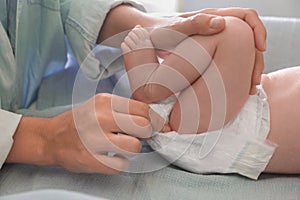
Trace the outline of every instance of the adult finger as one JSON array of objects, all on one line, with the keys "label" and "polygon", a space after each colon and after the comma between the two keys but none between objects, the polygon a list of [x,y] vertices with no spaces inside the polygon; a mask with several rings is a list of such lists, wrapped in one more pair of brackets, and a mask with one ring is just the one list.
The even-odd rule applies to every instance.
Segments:
[{"label": "adult finger", "polygon": [[251,87],[250,94],[255,94],[256,92],[256,86],[260,84],[261,80],[261,76],[264,71],[264,59],[262,51],[256,50],[255,62],[252,75],[251,84],[252,85]]},{"label": "adult finger", "polygon": [[[130,123],[129,119],[138,120],[134,122],[136,122],[145,123],[141,120],[144,118],[151,122],[151,124],[153,127],[153,131],[158,131],[162,129],[165,123],[165,120],[159,115],[151,109],[149,105],[142,102],[113,95],[112,98],[112,109],[117,113],[121,113],[125,114],[125,116],[120,115],[121,119],[120,117],[120,123],[123,118],[125,121],[121,124],[125,127],[129,126],[123,123],[126,122]],[[137,117],[131,116],[134,118],[128,118],[126,119],[126,115],[128,115],[134,115]],[[147,133],[143,132],[142,136],[143,135],[147,136]],[[138,117],[142,117],[142,118],[138,118]]]},{"label": "adult finger", "polygon": [[108,149],[107,147],[107,152],[113,152],[117,154],[124,155],[132,156],[133,155],[140,152],[142,147],[140,140],[134,137],[128,136],[129,135],[115,134],[110,134],[107,136],[110,143]]},{"label": "adult finger", "polygon": [[116,174],[125,170],[128,169],[130,163],[129,160],[123,157],[116,154],[117,155],[112,156],[93,154],[95,155],[92,155],[97,163],[88,165],[90,166],[89,172],[95,172],[107,174]]},{"label": "adult finger", "polygon": [[[121,134],[110,133],[110,132],[105,134],[92,137],[90,139],[87,144],[87,142],[82,140],[81,141],[84,145],[91,153],[96,154],[105,154],[109,152],[111,152],[122,155],[134,155],[135,153],[139,153],[141,149],[141,144],[140,140],[135,137],[130,136]],[[97,133],[93,134],[97,135]],[[120,132],[122,131],[117,131]]]},{"label": "adult finger", "polygon": [[224,29],[225,27],[225,21],[222,17],[214,15],[214,14],[201,13],[197,13],[197,14],[191,16],[187,18],[182,18],[181,16],[174,22],[172,26],[166,28],[174,31],[179,32],[187,36],[193,35],[194,34],[209,35],[218,33]]},{"label": "adult finger", "polygon": [[117,132],[122,133],[136,137],[141,138],[148,138],[152,136],[153,130],[150,120],[148,120],[142,117],[121,113],[114,112],[113,117],[115,125],[111,129],[112,132]]},{"label": "adult finger", "polygon": [[202,13],[199,13],[195,15],[187,18],[177,17],[170,19],[171,21],[166,26],[162,26],[154,28],[151,33],[151,40],[155,47],[162,50],[172,51],[178,44],[189,36],[197,34],[206,35],[210,35],[218,33],[222,31],[225,27],[225,22],[224,18],[219,16]]},{"label": "adult finger", "polygon": [[111,95],[110,103],[111,103],[112,110],[116,112],[126,114],[135,115],[143,117],[150,120],[149,115],[150,106],[142,102],[115,95]]},{"label": "adult finger", "polygon": [[254,9],[244,8],[221,8],[217,9],[205,9],[199,12],[215,15],[222,16],[231,16],[239,18],[243,20],[253,29],[255,40],[256,47],[261,51],[265,51],[266,49],[266,39],[267,33],[265,28],[257,13]]}]

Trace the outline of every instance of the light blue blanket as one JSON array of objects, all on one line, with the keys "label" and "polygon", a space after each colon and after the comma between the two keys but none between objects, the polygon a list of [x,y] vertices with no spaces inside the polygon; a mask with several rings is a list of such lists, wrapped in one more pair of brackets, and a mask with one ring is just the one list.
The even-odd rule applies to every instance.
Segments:
[{"label": "light blue blanket", "polygon": [[142,174],[128,174],[126,173],[114,176],[95,174],[74,174],[59,168],[50,168],[21,165],[6,165],[1,172],[0,179],[0,194],[4,195],[44,189],[55,189],[80,192],[94,196],[112,199],[132,200],[133,199],[153,200],[162,199],[238,199],[268,199],[272,200],[295,199],[300,199],[300,176],[268,175],[262,175],[258,181],[254,181],[237,175],[199,175],[191,173],[171,167],[167,167],[161,170],[154,172]]}]

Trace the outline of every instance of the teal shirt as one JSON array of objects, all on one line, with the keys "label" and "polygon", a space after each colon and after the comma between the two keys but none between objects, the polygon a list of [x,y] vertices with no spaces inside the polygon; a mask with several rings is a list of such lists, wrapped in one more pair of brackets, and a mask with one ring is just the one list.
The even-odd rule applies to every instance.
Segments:
[{"label": "teal shirt", "polygon": [[[0,27],[0,84],[1,108],[10,111],[15,111],[19,109],[28,107],[36,98],[37,92],[43,78],[47,76],[51,75],[64,69],[67,58],[66,40],[69,44],[79,64],[83,62],[94,48],[99,32],[107,14],[110,9],[122,3],[128,3],[142,10],[144,10],[140,5],[130,1],[104,0],[0,0],[0,18],[1,22]],[[112,68],[107,69],[101,65],[101,61],[92,56],[88,56],[88,68],[84,69],[85,74],[90,78],[96,79],[101,75],[108,76],[117,70]]]}]

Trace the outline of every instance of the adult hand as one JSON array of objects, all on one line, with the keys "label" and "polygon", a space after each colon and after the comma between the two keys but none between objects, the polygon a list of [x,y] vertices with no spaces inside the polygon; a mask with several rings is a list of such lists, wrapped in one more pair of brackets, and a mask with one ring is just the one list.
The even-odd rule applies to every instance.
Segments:
[{"label": "adult hand", "polygon": [[[182,17],[187,18],[193,16],[195,17],[199,15],[202,16],[203,14],[207,14],[209,16],[213,15],[218,16],[230,16],[239,18],[245,21],[253,30],[255,39],[255,43],[258,50],[262,51],[262,52],[266,50],[266,34],[267,36],[266,30],[262,22],[259,17],[257,12],[253,9],[247,8],[208,8],[210,9],[205,9],[198,11],[185,13],[179,16]],[[203,32],[199,26],[199,34],[203,34]]]},{"label": "adult hand", "polygon": [[251,84],[250,93],[248,94],[253,95],[257,93],[257,91],[256,86],[260,84],[261,84],[261,76],[264,71],[264,59],[262,51],[256,50],[255,62],[252,75]]},{"label": "adult hand", "polygon": [[[256,55],[255,64],[252,76],[252,85],[250,90],[250,94],[255,94],[256,92],[256,85],[260,84],[261,76],[264,70],[264,64],[263,53],[266,49],[266,39],[267,33],[265,28],[256,11],[252,9],[246,8],[208,8],[210,9],[205,9],[200,11],[185,13],[180,16],[186,18],[193,17],[194,15],[194,19],[197,15],[209,14],[207,15],[227,16],[231,16],[239,18],[245,21],[253,30],[255,40],[255,44],[257,49]],[[200,30],[199,32],[201,35],[203,31]]]},{"label": "adult hand", "polygon": [[[99,94],[94,97],[83,104],[71,110],[51,119],[33,118],[24,117],[14,138],[15,141],[12,149],[7,159],[7,162],[13,162],[43,165],[57,165],[74,172],[78,172],[114,174],[127,169],[130,161],[124,157],[133,155],[141,151],[141,142],[135,137],[144,138],[149,138],[152,134],[153,130],[160,130],[165,122],[157,114],[150,109],[148,105],[140,102],[108,94]],[[109,157],[108,152],[116,154]],[[124,133],[123,135],[115,134],[117,133]]]}]

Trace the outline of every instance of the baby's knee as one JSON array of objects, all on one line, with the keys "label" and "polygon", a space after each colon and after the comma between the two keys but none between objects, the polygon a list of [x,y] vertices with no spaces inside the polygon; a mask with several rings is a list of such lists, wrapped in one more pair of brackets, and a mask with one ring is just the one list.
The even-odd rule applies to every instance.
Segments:
[{"label": "baby's knee", "polygon": [[249,24],[248,24],[244,21],[238,18],[234,17],[225,17],[226,26],[223,34],[225,35],[226,39],[232,41],[233,46],[234,45],[238,45],[242,47],[246,47],[246,48],[251,50],[255,50],[255,46],[254,35],[253,29],[251,28]]}]

